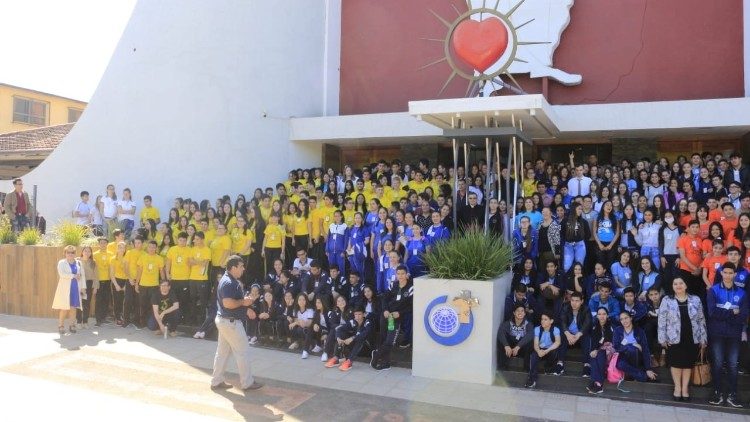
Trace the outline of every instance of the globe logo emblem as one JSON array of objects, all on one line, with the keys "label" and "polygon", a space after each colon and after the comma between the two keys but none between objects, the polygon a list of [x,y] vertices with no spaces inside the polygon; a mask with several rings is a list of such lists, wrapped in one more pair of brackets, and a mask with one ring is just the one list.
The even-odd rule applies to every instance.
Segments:
[{"label": "globe logo emblem", "polygon": [[445,338],[455,335],[459,328],[458,314],[453,308],[447,305],[441,305],[434,308],[431,313],[429,318],[431,327],[435,332],[438,335]]},{"label": "globe logo emblem", "polygon": [[436,298],[428,305],[424,315],[424,323],[425,329],[430,337],[436,342],[445,346],[454,346],[460,344],[468,338],[472,331],[474,323],[474,318],[470,307],[478,305],[478,300],[471,297],[470,291],[462,291],[460,295],[449,302],[447,294]]}]

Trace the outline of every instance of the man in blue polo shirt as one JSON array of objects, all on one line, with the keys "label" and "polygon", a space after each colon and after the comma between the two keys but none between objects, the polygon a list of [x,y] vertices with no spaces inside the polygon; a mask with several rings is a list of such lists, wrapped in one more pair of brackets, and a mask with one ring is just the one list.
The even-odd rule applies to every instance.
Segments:
[{"label": "man in blue polo shirt", "polygon": [[233,255],[228,258],[226,266],[226,272],[219,282],[217,290],[217,314],[215,321],[218,333],[217,351],[215,356],[213,374],[211,384],[213,390],[227,389],[233,386],[224,381],[224,375],[230,352],[235,357],[240,376],[240,389],[245,390],[255,390],[262,387],[262,384],[255,382],[252,373],[250,363],[250,350],[242,320],[243,321],[246,317],[248,307],[258,298],[250,295],[245,296],[240,279],[245,271],[243,260],[239,255]]},{"label": "man in blue polo shirt", "polygon": [[[712,375],[714,386],[714,395],[708,402],[713,405],[721,405],[725,403],[731,407],[736,408],[742,408],[737,393],[738,359],[742,332],[745,328],[748,316],[748,300],[745,290],[734,284],[736,269],[734,264],[727,262],[721,269],[722,282],[714,285],[707,291],[707,306],[708,312],[707,327],[712,355]],[[722,371],[726,367],[726,374]]]}]

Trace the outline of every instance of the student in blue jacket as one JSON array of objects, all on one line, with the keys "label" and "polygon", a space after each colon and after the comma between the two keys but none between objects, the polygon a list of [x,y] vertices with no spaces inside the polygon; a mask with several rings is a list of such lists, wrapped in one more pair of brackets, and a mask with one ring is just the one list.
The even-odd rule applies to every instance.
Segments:
[{"label": "student in blue jacket", "polygon": [[367,243],[369,243],[369,234],[367,228],[364,227],[363,222],[363,217],[361,213],[357,212],[354,216],[354,224],[349,230],[347,237],[347,248],[346,252],[351,266],[351,271],[355,271],[363,275],[365,271],[365,261],[367,257]]},{"label": "student in blue jacket", "polygon": [[546,269],[540,275],[537,282],[536,288],[540,303],[540,306],[544,309],[549,310],[555,318],[559,320],[560,313],[565,292],[565,288],[566,280],[564,276],[558,269],[556,261],[549,261],[546,265]]},{"label": "student in blue jacket", "polygon": [[621,304],[621,310],[628,312],[631,316],[634,325],[643,328],[643,324],[648,312],[648,308],[645,302],[643,302],[636,300],[635,291],[632,287],[626,287],[623,291],[623,300]]},{"label": "student in blue jacket", "polygon": [[441,216],[439,211],[433,211],[431,214],[431,219],[433,224],[426,231],[425,236],[427,240],[428,248],[432,248],[439,242],[449,239],[451,234],[449,229],[442,224],[441,220]]},{"label": "student in blue jacket", "polygon": [[405,262],[410,272],[410,276],[413,278],[420,277],[426,273],[426,267],[423,260],[423,255],[426,251],[426,240],[422,235],[421,227],[415,224],[412,228],[413,233],[411,238],[401,237],[400,241],[404,245],[405,255]]},{"label": "student in blue jacket", "polygon": [[551,368],[557,360],[558,350],[561,344],[561,334],[559,328],[554,325],[554,317],[550,312],[546,311],[541,314],[540,325],[534,329],[534,335],[533,348],[530,358],[530,366],[528,378],[525,385],[526,388],[535,388],[538,375],[537,369],[540,362],[544,362],[547,369]]},{"label": "student in blue jacket", "polygon": [[[364,310],[361,308],[356,308],[353,313],[353,317],[340,325],[335,329],[337,346],[336,347],[340,352],[344,359],[339,368],[342,371],[349,371],[352,367],[352,362],[359,354],[370,334],[372,327],[372,322],[364,316]],[[325,367],[330,368],[339,365],[339,357],[333,356],[326,362]]]},{"label": "student in blue jacket", "polygon": [[347,245],[347,227],[343,220],[343,213],[338,210],[334,212],[334,222],[330,224],[328,232],[325,236],[325,250],[329,265],[336,265],[340,271],[343,271],[345,267],[345,260]]},{"label": "student in blue jacket", "polygon": [[598,294],[594,294],[589,301],[588,309],[592,310],[592,317],[596,315],[596,310],[600,308],[604,308],[608,310],[608,314],[613,324],[617,325],[618,319],[620,312],[620,307],[619,303],[615,298],[611,296],[611,284],[604,282],[599,285]]},{"label": "student in blue jacket", "polygon": [[622,310],[619,314],[620,325],[614,329],[613,338],[613,345],[618,354],[618,358],[616,366],[619,370],[623,371],[626,376],[629,376],[640,382],[653,381],[657,378],[655,372],[651,370],[651,356],[645,332],[640,328],[635,326],[629,312]]},{"label": "student in blue jacket", "polygon": [[[736,408],[742,407],[737,396],[737,386],[739,351],[743,331],[746,327],[749,313],[747,292],[735,284],[736,266],[729,261],[723,265],[721,270],[722,282],[715,285],[708,289],[707,296],[708,323],[707,328],[712,357],[712,376],[714,387],[714,395],[708,402],[713,405],[721,405],[725,402],[730,406]],[[725,365],[727,370],[726,374],[722,373]]]},{"label": "student in blue jacket", "polygon": [[519,226],[514,230],[512,235],[513,249],[516,253],[514,263],[519,264],[528,258],[536,261],[538,254],[538,231],[531,226],[531,220],[527,215],[520,218]]},{"label": "student in blue jacket", "polygon": [[538,318],[537,306],[537,302],[533,295],[530,294],[526,285],[522,284],[516,284],[513,288],[511,293],[506,296],[505,300],[504,317],[503,321],[510,320],[513,316],[514,309],[519,305],[524,307],[525,311],[525,317],[532,322],[537,322]]}]

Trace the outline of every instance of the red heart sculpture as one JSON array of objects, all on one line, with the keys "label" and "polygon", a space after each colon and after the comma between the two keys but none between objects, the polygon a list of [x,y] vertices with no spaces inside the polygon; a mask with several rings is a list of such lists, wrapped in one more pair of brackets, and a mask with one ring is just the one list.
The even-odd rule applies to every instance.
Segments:
[{"label": "red heart sculpture", "polygon": [[478,71],[483,72],[499,59],[506,50],[508,43],[508,31],[504,24],[497,17],[490,17],[480,22],[468,19],[458,24],[454,30],[451,42],[454,50],[458,58]]}]

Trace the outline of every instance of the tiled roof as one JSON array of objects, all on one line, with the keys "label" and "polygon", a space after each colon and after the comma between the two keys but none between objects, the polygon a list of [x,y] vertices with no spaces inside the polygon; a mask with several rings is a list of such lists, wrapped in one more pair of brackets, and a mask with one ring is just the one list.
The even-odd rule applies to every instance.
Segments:
[{"label": "tiled roof", "polygon": [[56,125],[15,132],[0,134],[0,153],[4,152],[39,151],[50,151],[56,148],[73,127],[75,123],[67,123],[69,124]]}]

